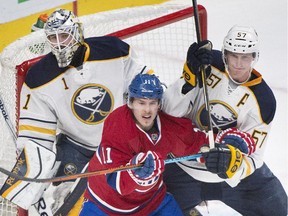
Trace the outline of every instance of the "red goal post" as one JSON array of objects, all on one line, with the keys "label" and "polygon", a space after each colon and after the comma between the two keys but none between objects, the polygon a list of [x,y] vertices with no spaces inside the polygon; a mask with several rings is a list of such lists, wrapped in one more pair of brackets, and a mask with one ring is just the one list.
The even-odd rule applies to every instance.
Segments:
[{"label": "red goal post", "polygon": [[[81,17],[78,17],[84,26],[84,34],[86,38],[94,36],[109,35],[117,36],[131,45],[136,51],[142,61],[150,67],[152,67],[159,76],[161,80],[168,85],[179,77],[180,78],[188,47],[197,40],[193,16],[194,15],[193,8],[188,5],[163,4],[159,5],[147,6],[109,11]],[[9,46],[1,53],[0,92],[9,111],[11,118],[15,120],[15,129],[16,131],[19,107],[19,93],[27,72],[29,68],[49,52],[44,40],[44,34],[41,29],[39,32],[34,32],[27,36],[16,41]],[[198,5],[199,19],[202,39],[207,39],[207,14],[206,10],[202,5]],[[15,148],[11,138],[7,137],[6,132],[0,139],[1,144],[5,142],[9,141],[6,150],[11,149],[15,152]],[[22,216],[28,215],[27,211],[18,209],[18,215]],[[8,167],[11,169],[15,162],[14,154]],[[0,185],[1,187],[6,177],[0,176]],[[5,123],[0,121],[1,128],[5,129]],[[13,80],[12,84],[8,82],[9,77]],[[0,213],[6,211],[1,209],[1,201],[0,204]],[[5,201],[5,205],[11,205],[11,203]],[[4,162],[0,160],[1,168]],[[17,215],[12,213],[6,215]],[[15,53],[11,53],[13,49]]]}]

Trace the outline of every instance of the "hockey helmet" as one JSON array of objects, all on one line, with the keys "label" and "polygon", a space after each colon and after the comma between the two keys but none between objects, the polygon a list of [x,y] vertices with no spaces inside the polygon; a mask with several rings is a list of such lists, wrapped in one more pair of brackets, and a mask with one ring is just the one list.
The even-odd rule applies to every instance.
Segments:
[{"label": "hockey helmet", "polygon": [[228,51],[229,52],[243,54],[252,54],[254,60],[252,61],[250,71],[251,71],[258,60],[259,58],[259,44],[258,35],[255,29],[251,27],[241,26],[235,25],[230,29],[228,33],[225,37],[223,43],[222,51],[222,55],[226,70],[227,70],[228,74],[232,80],[233,81],[238,84],[240,84],[239,83],[232,79],[232,78],[229,73],[228,68],[226,57]]},{"label": "hockey helmet", "polygon": [[223,42],[223,52],[228,51],[235,53],[244,53],[242,54],[250,53],[254,53],[254,57],[256,62],[257,61],[259,56],[259,46],[258,35],[254,28],[250,27],[240,26],[235,25],[230,29]]},{"label": "hockey helmet", "polygon": [[71,62],[74,55],[79,46],[83,44],[84,42],[83,29],[82,24],[79,20],[71,11],[63,9],[57,9],[49,16],[45,25],[44,29],[49,46],[50,45],[52,52],[55,56],[58,62],[59,67],[64,67],[68,66]]},{"label": "hockey helmet", "polygon": [[159,79],[153,74],[152,75],[148,74],[137,74],[129,86],[128,93],[128,97],[131,98],[142,98],[157,99],[161,99],[163,95],[163,88]]}]

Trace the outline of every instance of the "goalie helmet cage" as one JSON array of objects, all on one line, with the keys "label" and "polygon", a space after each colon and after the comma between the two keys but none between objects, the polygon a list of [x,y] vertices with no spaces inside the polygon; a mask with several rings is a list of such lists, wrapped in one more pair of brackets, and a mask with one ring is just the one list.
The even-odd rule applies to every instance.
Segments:
[{"label": "goalie helmet cage", "polygon": [[[189,5],[165,3],[165,4],[120,9],[78,17],[83,24],[85,38],[94,36],[111,35],[119,37],[131,45],[136,51],[141,60],[149,67],[153,68],[156,74],[160,77],[161,81],[168,85],[181,76],[188,48],[191,44],[197,40],[195,26],[193,16],[193,8]],[[27,72],[30,67],[50,51],[45,41],[44,30],[39,30],[15,41],[5,48],[1,54],[0,75],[0,93],[3,98],[8,114],[15,125],[15,131],[17,129],[19,106],[19,93]],[[0,152],[0,166],[9,170],[11,170],[16,161],[16,152],[15,145],[4,120],[1,116],[0,119],[1,132],[0,133],[0,141],[2,146]],[[11,216],[9,215],[27,216],[28,212],[15,206],[6,200],[0,197],[0,215]],[[198,5],[198,10],[202,39],[207,39],[207,15],[206,10],[202,5]],[[8,177],[0,173],[0,187]]]}]

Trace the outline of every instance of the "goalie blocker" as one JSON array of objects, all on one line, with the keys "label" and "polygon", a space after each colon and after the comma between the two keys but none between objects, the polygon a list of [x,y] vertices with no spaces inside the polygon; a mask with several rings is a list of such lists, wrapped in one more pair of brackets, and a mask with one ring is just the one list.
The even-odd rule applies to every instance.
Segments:
[{"label": "goalie blocker", "polygon": [[[57,170],[59,166],[56,162],[56,154],[52,151],[46,148],[34,141],[30,140],[24,145],[24,148],[19,157],[12,171],[12,172],[26,177],[33,178],[49,178],[53,176]],[[32,205],[38,201],[42,195],[44,191],[49,185],[51,183],[40,184],[42,183],[32,183],[26,182],[10,176],[9,175],[5,182],[0,191],[1,196],[4,198],[26,210]]]}]

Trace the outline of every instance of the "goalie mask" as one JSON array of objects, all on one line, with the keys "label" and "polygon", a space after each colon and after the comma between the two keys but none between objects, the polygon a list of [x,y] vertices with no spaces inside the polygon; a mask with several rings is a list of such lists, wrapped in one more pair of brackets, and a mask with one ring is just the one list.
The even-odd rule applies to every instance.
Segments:
[{"label": "goalie mask", "polygon": [[52,53],[54,54],[57,60],[59,67],[62,68],[68,66],[71,62],[76,51],[84,42],[82,23],[78,19],[72,12],[64,9],[58,9],[49,16],[44,29],[46,36],[47,41],[51,48]]},{"label": "goalie mask", "polygon": [[[253,60],[251,63],[250,72],[250,74],[252,70],[259,57],[259,44],[257,32],[251,27],[238,26],[236,25],[231,28],[228,33],[223,42],[222,55],[226,70],[231,80],[238,84],[240,84],[246,82],[247,80],[243,82],[240,83],[236,81],[230,76],[228,68],[227,54],[230,52],[231,53],[242,54],[252,54]],[[250,75],[248,78],[249,79]]]}]

